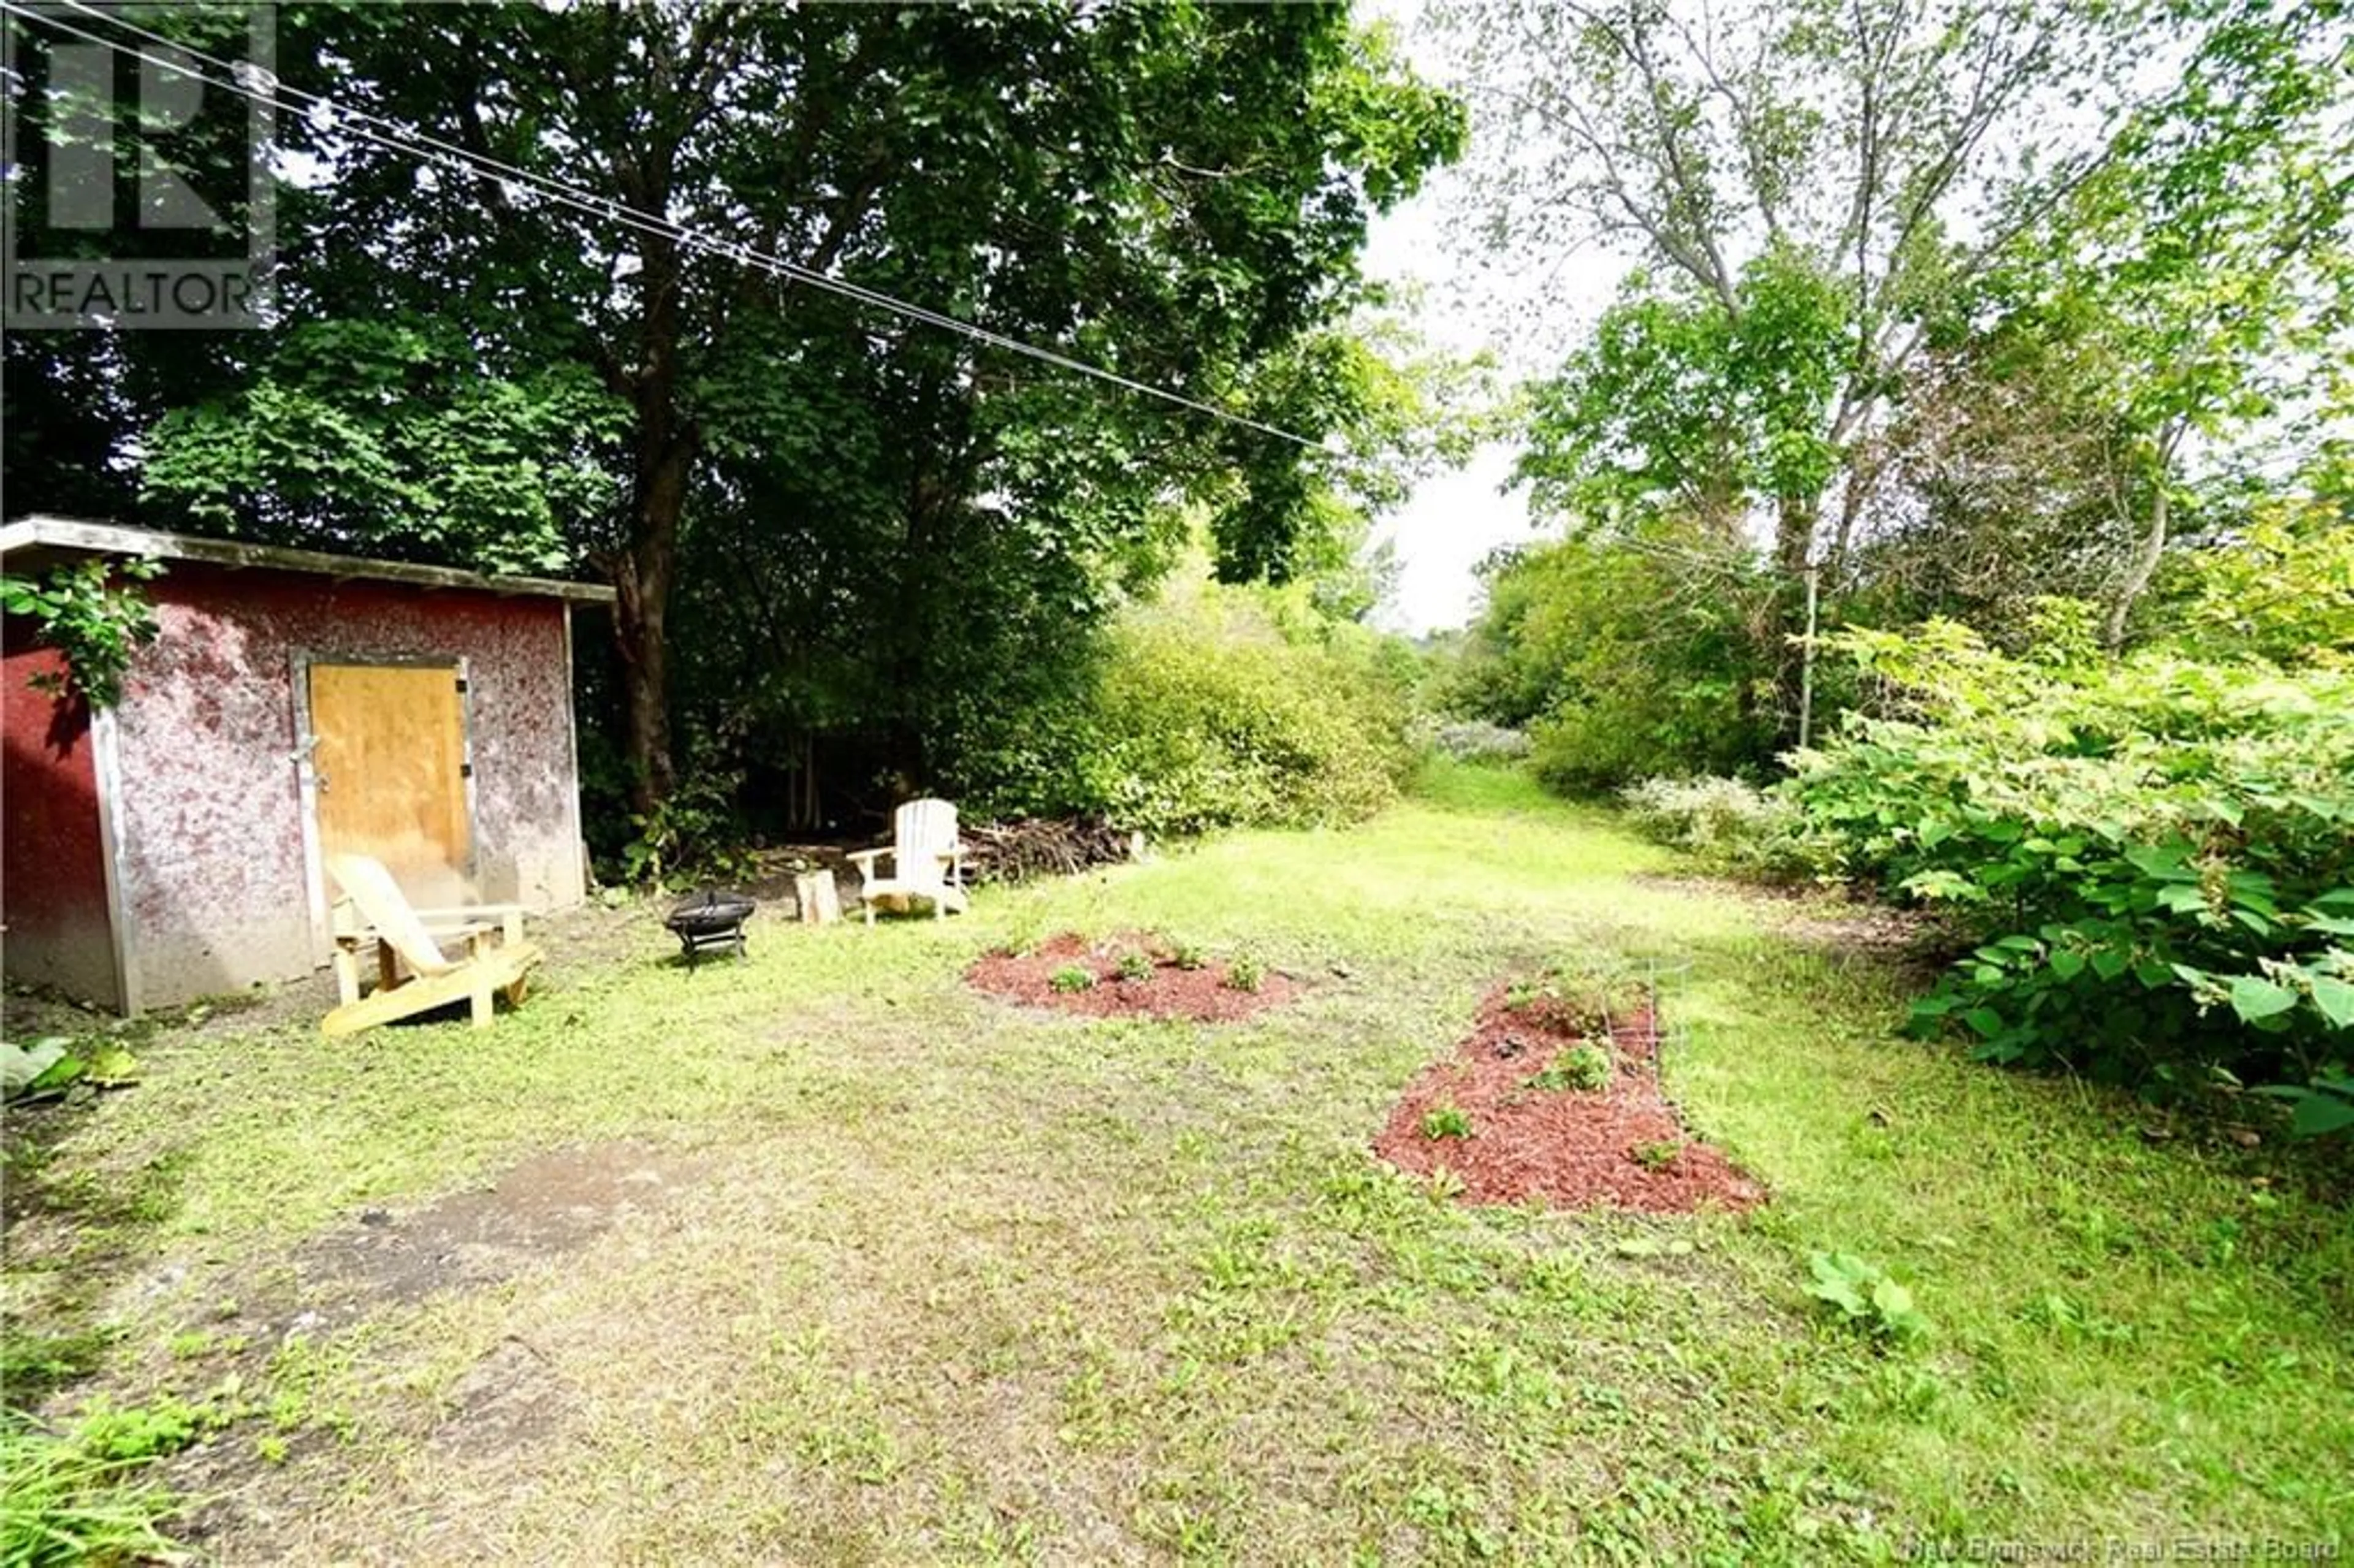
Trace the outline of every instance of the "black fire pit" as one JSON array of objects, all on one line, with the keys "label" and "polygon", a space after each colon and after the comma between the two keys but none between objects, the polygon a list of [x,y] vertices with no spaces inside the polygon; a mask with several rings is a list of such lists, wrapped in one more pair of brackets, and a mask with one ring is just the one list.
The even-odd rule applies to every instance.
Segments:
[{"label": "black fire pit", "polygon": [[740,960],[748,956],[742,925],[756,908],[755,901],[744,895],[707,890],[675,906],[664,921],[668,928],[680,938],[684,957],[691,968],[705,951],[732,949]]}]

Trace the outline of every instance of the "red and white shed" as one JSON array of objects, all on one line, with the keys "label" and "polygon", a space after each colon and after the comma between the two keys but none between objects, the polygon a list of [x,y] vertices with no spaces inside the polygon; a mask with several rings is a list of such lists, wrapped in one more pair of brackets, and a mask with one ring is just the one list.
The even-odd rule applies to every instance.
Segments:
[{"label": "red and white shed", "polygon": [[515,902],[544,909],[578,902],[585,888],[571,681],[572,611],[612,602],[611,589],[570,582],[514,578],[37,517],[0,526],[0,562],[14,576],[78,558],[156,558],[165,570],[148,585],[161,632],[134,657],[117,705],[99,712],[33,687],[31,676],[60,669],[58,656],[11,617],[0,652],[0,922],[5,973],[129,1012],[312,971],[331,951],[323,857],[352,851],[383,859],[416,903]]}]

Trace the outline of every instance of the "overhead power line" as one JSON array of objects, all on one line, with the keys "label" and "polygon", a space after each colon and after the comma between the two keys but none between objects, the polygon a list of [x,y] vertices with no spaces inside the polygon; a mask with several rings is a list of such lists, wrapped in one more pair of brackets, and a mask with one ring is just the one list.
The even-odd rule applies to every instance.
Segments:
[{"label": "overhead power line", "polygon": [[[686,249],[745,265],[1076,374],[1314,450],[1323,450],[1322,443],[1269,424],[760,250],[631,208],[610,196],[463,147],[394,121],[283,83],[270,74],[267,88],[250,87],[243,78],[264,75],[249,64],[211,55],[79,0],[62,0],[72,10],[173,51],[173,55],[154,55],[113,37],[74,26],[52,11],[34,12],[20,0],[0,0],[0,14],[17,16],[276,108],[291,103],[323,111],[334,117],[338,133],[479,179],[518,185],[551,201],[640,233],[670,239]],[[227,79],[207,74],[190,59],[227,73]]]}]

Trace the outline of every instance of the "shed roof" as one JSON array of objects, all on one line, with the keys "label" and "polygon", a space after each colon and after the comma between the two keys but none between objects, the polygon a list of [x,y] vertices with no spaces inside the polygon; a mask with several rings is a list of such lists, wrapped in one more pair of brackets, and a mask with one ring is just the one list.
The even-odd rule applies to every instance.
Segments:
[{"label": "shed roof", "polygon": [[612,588],[558,579],[488,576],[457,569],[157,532],[80,520],[37,515],[0,525],[0,556],[28,549],[87,555],[133,556],[200,562],[226,567],[391,581],[428,588],[469,589],[504,595],[557,598],[581,604],[611,605],[617,597]]}]

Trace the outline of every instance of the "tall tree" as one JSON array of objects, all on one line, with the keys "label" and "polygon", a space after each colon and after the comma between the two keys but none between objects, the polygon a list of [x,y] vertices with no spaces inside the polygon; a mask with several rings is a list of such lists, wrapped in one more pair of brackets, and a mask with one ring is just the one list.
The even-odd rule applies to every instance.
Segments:
[{"label": "tall tree", "polygon": [[2292,450],[2309,446],[2354,354],[2354,48],[2342,0],[2297,5],[2232,5],[2209,19],[2176,86],[2127,118],[2099,168],[2054,204],[2005,259],[1983,302],[1996,318],[1984,332],[2027,343],[2068,366],[2076,429],[2097,434],[2096,467],[2109,519],[2133,540],[2105,588],[2104,641],[2113,650],[2124,642],[2129,615],[2152,581],[2168,541],[2194,448],[2211,467],[2248,442]]},{"label": "tall tree", "polygon": [[[1479,141],[1470,185],[1494,245],[1522,271],[1590,243],[1634,252],[1644,270],[1553,383],[1539,389],[1528,477],[1540,502],[1593,520],[1667,506],[1738,537],[1763,531],[1771,570],[1765,656],[1785,737],[1798,725],[1802,662],[1793,651],[1810,570],[1841,575],[1863,530],[1882,437],[1934,313],[1997,257],[2031,215],[2005,200],[2031,167],[2056,168],[2064,185],[2097,154],[2097,117],[2041,114],[2069,101],[2104,102],[2117,30],[2109,14],[2044,0],[1829,0],[1702,5],[1677,0],[1521,0],[1497,6],[1466,1],[1439,13],[1461,51]],[[2059,130],[2079,118],[2094,124],[2065,143]]]},{"label": "tall tree", "polygon": [[[1250,365],[1347,308],[1365,222],[1458,143],[1460,113],[1333,7],[777,7],[643,3],[598,7],[332,8],[281,43],[289,79],[522,169],[607,192],[636,222],[577,210],[519,181],[486,185],[369,141],[330,115],[293,126],[325,173],[302,197],[286,258],[291,304],[302,318],[439,318],[449,372],[488,376],[530,397],[577,366],[617,406],[615,503],[568,518],[567,542],[618,587],[629,759],[642,809],[674,784],[673,609],[685,568],[753,558],[771,576],[795,544],[842,570],[880,569],[903,613],[866,651],[886,690],[939,676],[927,643],[973,615],[976,562],[1021,566],[1024,529],[1072,559],[1140,530],[1145,502],[1227,466],[1214,427],[779,276],[733,246],[902,298],[1214,403],[1235,396]],[[400,526],[396,514],[337,490],[315,499],[312,525],[357,531]],[[1235,546],[1278,565],[1297,508],[1260,507]],[[256,416],[250,391],[214,410],[229,421]],[[668,224],[726,239],[720,251],[679,239]],[[1254,476],[1254,493],[1282,491],[1282,464]],[[1007,527],[1014,500],[1050,503]],[[205,419],[159,432],[194,442]]]},{"label": "tall tree", "polygon": [[[1835,374],[1808,419],[1780,433],[1842,458],[1884,416],[1900,371],[1920,344],[1922,304],[1980,266],[2013,232],[1993,201],[2017,170],[2062,154],[2027,112],[2064,95],[2059,80],[2097,81],[2101,61],[2088,12],[2042,0],[1826,0],[1696,7],[1659,0],[1526,0],[1504,5],[1462,4],[1442,13],[1466,56],[1468,89],[1483,138],[1473,183],[1497,244],[1530,263],[1596,239],[1629,245],[1686,287],[1664,291],[1683,316],[1704,312],[1719,345],[1734,337],[1758,301],[1790,297],[1754,282],[1760,261],[1836,291]],[[1823,503],[1840,468],[1808,454],[1759,498],[1773,512],[1774,560],[1790,577],[1816,556]],[[1851,544],[1861,487],[1849,487],[1825,552],[1836,557]]]},{"label": "tall tree", "polygon": [[[1665,513],[1688,518],[1727,546],[1740,545],[1755,498],[1766,497],[1781,512],[1808,513],[1837,469],[1839,454],[1824,427],[1842,371],[1845,318],[1839,289],[1797,252],[1775,248],[1743,268],[1731,313],[1688,284],[1638,272],[1560,374],[1534,389],[1519,477],[1530,483],[1536,506],[1591,526]],[[1803,554],[1785,566],[1803,568]]]}]

